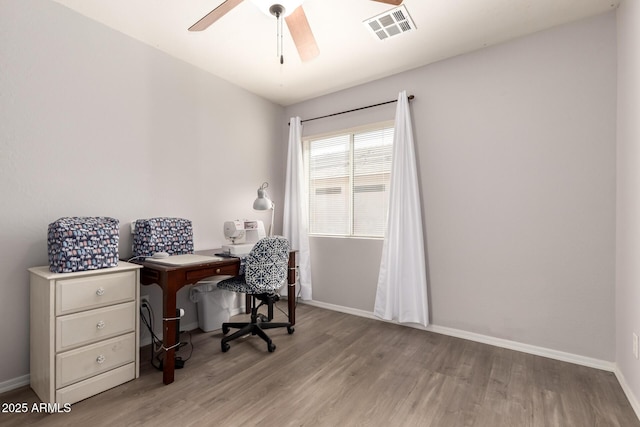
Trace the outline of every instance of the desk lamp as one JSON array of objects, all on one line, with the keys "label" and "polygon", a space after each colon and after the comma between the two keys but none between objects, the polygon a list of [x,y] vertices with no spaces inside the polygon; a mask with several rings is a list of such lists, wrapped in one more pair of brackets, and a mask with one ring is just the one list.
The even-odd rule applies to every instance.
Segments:
[{"label": "desk lamp", "polygon": [[266,190],[269,184],[265,181],[257,191],[257,197],[253,204],[253,210],[271,210],[271,222],[269,230],[269,236],[273,236],[274,214],[275,205],[270,199]]}]

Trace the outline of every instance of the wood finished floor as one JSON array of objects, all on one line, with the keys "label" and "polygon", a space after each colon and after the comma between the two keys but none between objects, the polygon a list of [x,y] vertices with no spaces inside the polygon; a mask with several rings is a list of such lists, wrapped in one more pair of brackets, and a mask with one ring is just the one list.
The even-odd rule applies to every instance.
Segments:
[{"label": "wood finished floor", "polygon": [[[140,378],[73,405],[70,414],[0,414],[0,426],[242,426],[471,426],[475,427],[518,426],[640,426],[639,421],[612,373],[446,336],[299,304],[296,331],[292,336],[282,329],[268,331],[278,349],[268,354],[265,342],[256,337],[247,337],[232,343],[229,353],[220,353],[221,332],[191,334],[195,349],[184,369],[176,370],[176,381],[168,386],[162,385],[162,374],[149,366],[149,348],[142,349],[141,374]],[[37,403],[36,395],[26,386],[0,395],[0,402]],[[179,352],[186,357],[187,347]]]}]

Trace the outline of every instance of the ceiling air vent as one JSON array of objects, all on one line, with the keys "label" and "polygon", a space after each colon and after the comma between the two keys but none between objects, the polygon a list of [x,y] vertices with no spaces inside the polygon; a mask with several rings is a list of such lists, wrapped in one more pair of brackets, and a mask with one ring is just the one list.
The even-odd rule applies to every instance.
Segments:
[{"label": "ceiling air vent", "polygon": [[375,16],[364,21],[364,25],[374,34],[377,39],[383,40],[417,29],[409,14],[405,6],[401,4],[401,6],[391,9],[382,14]]}]

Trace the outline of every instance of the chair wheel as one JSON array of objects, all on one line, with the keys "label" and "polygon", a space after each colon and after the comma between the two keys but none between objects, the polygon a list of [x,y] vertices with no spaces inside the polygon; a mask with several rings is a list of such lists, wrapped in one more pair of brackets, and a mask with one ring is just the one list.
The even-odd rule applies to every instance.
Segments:
[{"label": "chair wheel", "polygon": [[228,343],[224,342],[222,342],[221,345],[221,350],[222,352],[226,352],[230,349],[230,345]]},{"label": "chair wheel", "polygon": [[288,334],[293,334],[295,331],[294,327],[290,326],[288,326],[287,329]]},{"label": "chair wheel", "polygon": [[269,344],[268,342],[268,350],[270,353],[274,352],[276,348],[275,344],[274,344],[270,342]]},{"label": "chair wheel", "polygon": [[229,332],[229,328],[225,326],[223,326],[222,329],[223,334],[225,334],[225,335]]}]

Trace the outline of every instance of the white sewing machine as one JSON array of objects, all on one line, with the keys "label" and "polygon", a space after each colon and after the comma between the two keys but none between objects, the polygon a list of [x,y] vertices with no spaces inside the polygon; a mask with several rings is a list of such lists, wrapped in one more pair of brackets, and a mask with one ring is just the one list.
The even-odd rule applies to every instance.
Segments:
[{"label": "white sewing machine", "polygon": [[223,252],[233,255],[240,255],[249,253],[257,241],[266,236],[266,234],[263,222],[259,220],[236,220],[232,221],[225,221],[224,226],[224,234],[227,239],[231,241],[231,245],[222,245]]}]

